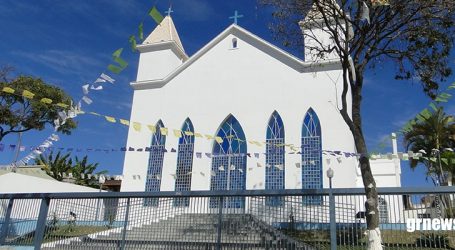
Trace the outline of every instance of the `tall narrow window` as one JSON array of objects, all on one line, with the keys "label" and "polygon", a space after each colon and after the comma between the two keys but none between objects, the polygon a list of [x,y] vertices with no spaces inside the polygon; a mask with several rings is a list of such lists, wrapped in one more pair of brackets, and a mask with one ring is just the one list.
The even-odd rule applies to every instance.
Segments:
[{"label": "tall narrow window", "polygon": [[[175,185],[175,191],[191,191],[191,180],[192,176],[191,174],[193,162],[194,142],[194,129],[191,121],[188,117],[184,123],[182,127],[182,134],[179,140],[178,152],[177,161],[176,180]],[[185,207],[189,207],[189,198],[174,198],[174,206]]]},{"label": "tall narrow window", "polygon": [[[155,127],[156,127],[156,132],[152,136],[152,143],[151,141],[149,160],[147,173],[147,177],[145,189],[146,192],[155,192],[160,191],[163,163],[165,150],[165,146],[166,136],[162,134],[161,128],[165,128],[163,123],[160,119]],[[144,206],[158,206],[159,201],[158,198],[148,198],[144,200]]]},{"label": "tall narrow window", "polygon": [[[246,186],[246,166],[247,160],[246,158],[247,148],[245,136],[242,127],[234,116],[229,115],[221,125],[216,136],[221,137],[224,141],[221,143],[215,141],[213,146],[211,179],[210,190],[245,190]],[[223,207],[228,208],[244,208],[245,204],[245,197],[227,197],[223,203]],[[214,208],[218,207],[218,198],[211,198],[210,202],[210,206]]]},{"label": "tall narrow window", "polygon": [[[303,124],[302,133],[302,186],[303,189],[320,189],[323,187],[322,178],[322,156],[321,133],[321,128],[319,120],[314,110],[310,108],[306,114]],[[320,196],[305,196],[303,199],[305,205],[320,205],[322,200]]]},{"label": "tall narrow window", "polygon": [[[283,122],[279,114],[275,111],[272,115],[269,121],[267,129],[266,162],[266,169],[265,190],[271,190],[284,189],[285,185],[284,181],[285,171],[285,146],[284,127]],[[283,197],[266,197],[266,205],[271,206],[281,206],[283,203]]]}]

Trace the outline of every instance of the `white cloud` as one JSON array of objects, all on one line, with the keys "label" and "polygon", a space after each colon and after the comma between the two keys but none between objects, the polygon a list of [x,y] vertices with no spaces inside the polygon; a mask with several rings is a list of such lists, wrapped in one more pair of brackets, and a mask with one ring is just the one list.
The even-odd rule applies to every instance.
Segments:
[{"label": "white cloud", "polygon": [[16,51],[10,52],[14,55],[19,56],[34,62],[42,64],[51,69],[61,74],[79,74],[82,72],[87,72],[93,70],[94,66],[99,68],[103,67],[105,63],[97,59],[92,56],[86,56],[79,54],[75,52],[62,50],[47,50],[40,52],[30,52]]}]

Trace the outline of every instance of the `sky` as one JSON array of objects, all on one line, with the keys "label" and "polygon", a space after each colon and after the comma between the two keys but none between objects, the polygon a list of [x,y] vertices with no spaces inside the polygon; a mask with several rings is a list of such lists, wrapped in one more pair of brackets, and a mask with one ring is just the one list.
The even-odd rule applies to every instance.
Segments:
[{"label": "sky", "polygon": [[[191,56],[226,28],[233,22],[229,17],[237,10],[245,16],[239,20],[239,25],[266,40],[280,47],[279,41],[275,41],[268,27],[270,22],[271,10],[258,5],[255,0],[232,0],[228,1],[196,0],[149,1],[143,0],[80,0],[76,1],[50,0],[1,0],[0,5],[0,33],[3,37],[0,41],[0,66],[8,65],[15,67],[15,75],[29,75],[42,78],[45,82],[62,88],[77,101],[82,97],[81,86],[94,81],[106,68],[111,61],[111,54],[119,48],[125,48],[122,56],[129,64],[128,68],[119,75],[112,75],[116,80],[115,85],[106,85],[103,91],[90,93],[94,103],[89,106],[84,106],[84,110],[129,120],[133,90],[128,84],[136,79],[138,55],[129,49],[128,41],[129,35],[136,34],[139,23],[144,22],[144,36],[148,35],[156,25],[147,14],[148,10],[155,5],[162,13],[172,5],[173,11],[172,16],[186,52]],[[382,142],[430,103],[430,99],[424,95],[417,80],[407,81],[394,80],[393,69],[390,63],[385,62],[366,73],[362,111],[364,131],[370,151],[391,152],[391,141],[387,140],[387,147],[380,147]],[[128,128],[124,125],[107,123],[103,118],[90,115],[77,116],[78,128],[69,135],[60,135],[60,140],[53,146],[67,148],[118,149],[126,144]],[[122,174],[124,156],[122,152],[84,152],[74,154],[80,156],[88,155],[89,161],[100,163],[100,169],[106,169],[112,174]],[[411,172],[408,162],[402,162],[402,186],[428,186],[432,183],[426,180],[423,166]],[[52,133],[53,129],[49,128],[42,131],[31,131],[23,134],[22,145],[29,146],[39,145]],[[12,163],[15,154],[9,150],[0,153],[0,165]],[[9,135],[1,143],[7,145],[16,144],[18,139],[17,135]],[[446,106],[446,113],[455,114],[455,101],[451,100]],[[399,150],[404,151],[402,139],[398,138]],[[455,81],[453,77],[440,87],[444,89],[447,84]],[[30,152],[22,152],[20,158]],[[289,51],[298,56],[298,51]]]}]

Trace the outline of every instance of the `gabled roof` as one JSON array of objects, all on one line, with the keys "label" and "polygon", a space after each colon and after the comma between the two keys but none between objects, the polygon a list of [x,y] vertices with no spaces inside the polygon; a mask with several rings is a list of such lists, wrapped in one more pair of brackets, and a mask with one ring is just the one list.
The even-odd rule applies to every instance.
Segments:
[{"label": "gabled roof", "polygon": [[315,72],[323,70],[338,69],[340,68],[339,61],[338,59],[315,61],[304,61],[273,45],[248,31],[235,24],[233,24],[226,29],[176,69],[163,79],[134,82],[130,84],[135,90],[146,89],[160,88],[168,83],[168,82],[181,73],[229,35],[234,35],[244,41],[252,45],[263,52],[273,57],[288,66],[299,72]]},{"label": "gabled roof", "polygon": [[148,44],[152,44],[170,41],[174,41],[184,52],[184,49],[173,21],[170,15],[167,15],[162,21],[152,32],[144,41],[142,44],[144,45]]}]

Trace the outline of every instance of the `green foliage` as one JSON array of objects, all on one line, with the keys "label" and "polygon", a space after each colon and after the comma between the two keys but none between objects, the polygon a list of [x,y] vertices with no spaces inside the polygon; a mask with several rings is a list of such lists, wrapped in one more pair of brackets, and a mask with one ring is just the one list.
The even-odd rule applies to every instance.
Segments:
[{"label": "green foliage", "polygon": [[[65,108],[40,102],[41,98],[50,98],[54,103],[64,103],[70,105],[72,101],[71,97],[58,87],[52,86],[39,79],[28,76],[20,76],[10,81],[6,81],[6,77],[0,80],[0,141],[7,135],[13,133],[23,132],[31,130],[43,130],[48,125],[54,126],[54,120],[59,119],[58,112],[65,111]],[[76,122],[71,119],[67,119],[65,124],[61,125],[57,130],[65,134],[70,134],[72,129],[76,128]],[[35,94],[32,100],[21,96],[23,90],[27,90]],[[11,94],[1,91],[5,86],[15,90],[15,94]]]},{"label": "green foliage", "polygon": [[75,164],[71,169],[72,174],[75,179],[75,183],[79,185],[87,186],[92,187],[99,187],[98,183],[93,181],[87,177],[88,174],[92,175],[96,174],[98,175],[103,174],[107,174],[106,170],[98,172],[95,172],[99,164],[100,163],[88,163],[88,156],[85,156],[81,161],[76,155],[75,160]]},{"label": "green foliage", "polygon": [[[106,170],[95,172],[99,165],[99,163],[88,163],[88,156],[83,157],[81,161],[76,155],[73,166],[73,159],[71,158],[69,153],[62,156],[60,151],[54,158],[52,150],[47,157],[42,153],[39,158],[35,159],[35,163],[43,166],[43,170],[45,170],[48,175],[61,182],[65,173],[67,176],[70,172],[72,174],[75,184],[85,186],[96,188],[99,188],[99,182],[93,178],[93,175],[99,175],[109,173]],[[92,177],[88,179],[88,175],[92,175]]]},{"label": "green foliage", "polygon": [[51,151],[47,156],[47,157],[43,154],[40,155],[39,158],[35,159],[35,163],[43,166],[43,170],[45,170],[48,175],[59,181],[62,181],[63,179],[64,174],[68,174],[70,171],[72,167],[72,159],[70,158],[70,154],[67,154],[63,156],[61,156],[61,152],[58,152],[54,159],[53,152]]},{"label": "green foliage", "polygon": [[[455,146],[455,142],[452,137],[455,133],[455,123],[452,116],[449,116],[444,112],[442,107],[438,107],[436,111],[430,112],[428,117],[422,117],[417,122],[413,123],[408,131],[404,133],[404,142],[407,149],[416,152],[423,149],[428,154],[418,159],[414,158],[410,161],[411,168],[414,169],[420,163],[424,165],[427,169],[427,174],[436,174],[441,177],[440,169],[436,166],[440,163],[438,159],[431,155],[432,149],[438,149],[441,151],[445,148],[451,148]],[[448,164],[444,164],[445,160],[440,160],[444,170],[455,171],[455,167],[448,161]],[[450,152],[441,152],[441,159],[446,159],[445,157],[450,156]]]}]

